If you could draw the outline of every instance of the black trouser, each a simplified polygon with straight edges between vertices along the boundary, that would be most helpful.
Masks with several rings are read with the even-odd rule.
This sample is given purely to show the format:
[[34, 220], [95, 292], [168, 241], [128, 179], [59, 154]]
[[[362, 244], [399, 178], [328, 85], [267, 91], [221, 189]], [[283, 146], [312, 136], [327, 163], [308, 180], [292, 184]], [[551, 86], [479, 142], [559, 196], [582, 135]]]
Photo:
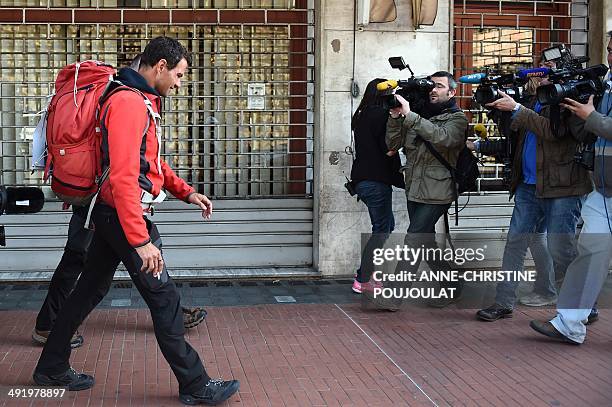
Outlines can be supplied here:
[[[435, 226], [438, 221], [447, 211], [451, 204], [428, 204], [411, 201], [407, 201], [407, 207], [410, 221], [404, 243], [406, 246], [416, 248], [423, 247], [426, 249], [431, 248], [436, 249], [438, 246], [435, 240]], [[427, 261], [428, 264], [432, 270], [441, 271], [453, 270], [453, 267], [446, 261], [435, 256]], [[403, 271], [416, 272], [419, 262], [414, 264], [404, 261], [399, 261], [395, 271], [397, 275]], [[450, 281], [441, 281], [440, 286], [444, 288], [456, 287], [455, 297], [461, 294], [462, 284]]]
[[50, 331], [59, 312], [73, 288], [79, 276], [83, 270], [86, 256], [91, 236], [88, 236], [88, 232], [84, 229], [84, 225], [87, 214], [88, 207], [73, 207], [73, 214], [70, 221], [68, 231], [68, 239], [61, 259], [53, 275], [46, 298], [37, 316], [35, 328], [40, 331]]
[[[135, 250], [129, 244], [121, 227], [116, 211], [112, 208], [98, 204], [93, 213], [95, 232], [83, 273], [59, 314], [38, 362], [36, 372], [49, 375], [62, 373], [69, 368], [70, 340], [76, 329], [108, 292], [117, 266], [121, 261], [128, 271], [134, 284], [149, 307], [154, 327], [154, 331], [161, 351], [177, 378], [180, 393], [190, 393], [200, 389], [208, 382], [209, 378], [196, 351], [184, 340], [183, 318], [178, 290], [164, 267], [160, 280], [151, 274], [140, 271], [142, 261]], [[155, 225], [145, 218], [152, 243], [161, 250], [161, 238]]]

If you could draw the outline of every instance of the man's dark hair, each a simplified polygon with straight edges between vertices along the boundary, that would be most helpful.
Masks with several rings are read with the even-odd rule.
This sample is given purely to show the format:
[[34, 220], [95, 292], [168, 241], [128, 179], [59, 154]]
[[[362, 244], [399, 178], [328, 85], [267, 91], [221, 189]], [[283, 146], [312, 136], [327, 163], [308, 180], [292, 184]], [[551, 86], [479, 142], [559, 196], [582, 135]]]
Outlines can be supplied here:
[[607, 34], [611, 39], [612, 37], [612, 31], [608, 31]]
[[441, 77], [446, 77], [448, 80], [450, 90], [451, 89], [456, 89], [458, 85], [453, 75], [450, 73], [446, 71], [438, 71], [431, 75], [431, 77], [436, 77], [440, 78]]
[[169, 70], [174, 69], [179, 62], [184, 58], [190, 66], [191, 62], [191, 56], [183, 46], [175, 39], [168, 37], [160, 36], [150, 41], [142, 54], [141, 58], [140, 65], [145, 65], [151, 67], [155, 66], [161, 59], [165, 59]]

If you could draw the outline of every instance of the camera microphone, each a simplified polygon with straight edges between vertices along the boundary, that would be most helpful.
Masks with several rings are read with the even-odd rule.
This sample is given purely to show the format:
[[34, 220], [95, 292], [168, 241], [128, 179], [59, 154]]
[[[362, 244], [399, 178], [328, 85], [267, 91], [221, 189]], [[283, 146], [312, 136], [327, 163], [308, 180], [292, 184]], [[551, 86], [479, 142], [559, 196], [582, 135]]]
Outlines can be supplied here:
[[479, 84], [487, 75], [484, 73], [475, 73], [473, 74], [465, 75], [460, 77], [458, 80], [460, 83], [469, 84]]
[[536, 68], [524, 69], [520, 70], [517, 72], [517, 76], [522, 79], [527, 79], [533, 77], [543, 77], [548, 75], [554, 72], [554, 71], [548, 68], [541, 67], [543, 68]]
[[377, 84], [377, 90], [380, 91], [386, 91], [391, 89], [395, 89], [398, 85], [398, 81], [396, 80], [387, 80], [385, 81]]
[[27, 214], [39, 212], [44, 207], [44, 194], [39, 188], [33, 187], [0, 187], [0, 216], [2, 213], [11, 214]]

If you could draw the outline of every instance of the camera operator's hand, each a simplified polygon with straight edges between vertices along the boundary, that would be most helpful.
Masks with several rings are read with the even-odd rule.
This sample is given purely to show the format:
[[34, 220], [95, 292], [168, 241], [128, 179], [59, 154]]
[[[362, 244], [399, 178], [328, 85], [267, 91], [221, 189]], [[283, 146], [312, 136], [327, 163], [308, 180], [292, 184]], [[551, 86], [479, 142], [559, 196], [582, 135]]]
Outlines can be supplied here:
[[400, 116], [401, 115], [405, 115], [409, 113], [411, 111], [409, 102], [400, 95], [396, 94], [395, 93], [395, 97], [397, 101], [401, 104], [401, 107], [394, 108], [390, 110], [391, 117], [396, 118]]
[[564, 100], [565, 103], [560, 103], [560, 107], [561, 106], [569, 110], [582, 120], [586, 120], [589, 115], [595, 110], [594, 103], [593, 104], [594, 97], [592, 94], [586, 104], [582, 104], [572, 99], [566, 98]]
[[212, 215], [213, 207], [212, 203], [205, 195], [197, 193], [192, 193], [188, 198], [188, 202], [189, 202], [198, 206], [202, 209], [202, 217], [206, 219], [210, 219], [211, 215]]
[[395, 150], [390, 150], [385, 154], [390, 157], [391, 157], [395, 155], [396, 153], [397, 155], [397, 151]]
[[508, 112], [514, 110], [518, 103], [508, 95], [502, 91], [498, 89], [497, 93], [503, 97], [493, 102], [486, 105], [486, 106], [500, 111], [504, 111]]

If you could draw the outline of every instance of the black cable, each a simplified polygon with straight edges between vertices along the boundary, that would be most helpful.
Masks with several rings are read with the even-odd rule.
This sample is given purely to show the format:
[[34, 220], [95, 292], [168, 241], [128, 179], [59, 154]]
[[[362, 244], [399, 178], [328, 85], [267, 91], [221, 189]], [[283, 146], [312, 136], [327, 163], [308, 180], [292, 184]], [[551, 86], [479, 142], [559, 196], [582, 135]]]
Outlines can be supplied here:
[[602, 164], [601, 172], [602, 190], [602, 198], [604, 203], [604, 207], [606, 215], [606, 218], [611, 235], [612, 233], [612, 226], [610, 222], [610, 216], [607, 207], [607, 202], [605, 192], [605, 170], [604, 166], [605, 160], [605, 151], [607, 144], [607, 140], [602, 138], [603, 143], [602, 156], [602, 160], [601, 158]]
[[[355, 95], [353, 95], [353, 91], [355, 84], [355, 78], [356, 56], [356, 33], [357, 29], [356, 25], [357, 17], [357, 0], [354, 0], [353, 26], [353, 43], [352, 66], [352, 73], [351, 84], [350, 97], [351, 115], [355, 114], [354, 113], [354, 101]], [[349, 148], [352, 159], [351, 168], [355, 160], [355, 145], [354, 134], [351, 128], [351, 139]]]
[[[605, 156], [605, 151], [607, 144], [608, 140], [602, 137], [600, 137], [603, 143], [602, 155], [601, 164], [602, 168], [601, 169], [602, 193], [602, 197], [604, 202], [604, 207], [606, 215], [606, 218], [611, 235], [612, 233], [612, 226], [610, 223], [610, 216], [608, 212], [605, 191]], [[608, 82], [608, 87], [607, 112], [606, 116], [609, 117], [612, 110], [612, 99], [611, 95], [610, 82]]]
[[[466, 202], [461, 209], [459, 209], [456, 213], [459, 213], [465, 209], [469, 203], [471, 195], [472, 194], [468, 191], [467, 197], [467, 201]], [[456, 212], [450, 213], [449, 211], [448, 215], [451, 216], [455, 215], [455, 213]]]

